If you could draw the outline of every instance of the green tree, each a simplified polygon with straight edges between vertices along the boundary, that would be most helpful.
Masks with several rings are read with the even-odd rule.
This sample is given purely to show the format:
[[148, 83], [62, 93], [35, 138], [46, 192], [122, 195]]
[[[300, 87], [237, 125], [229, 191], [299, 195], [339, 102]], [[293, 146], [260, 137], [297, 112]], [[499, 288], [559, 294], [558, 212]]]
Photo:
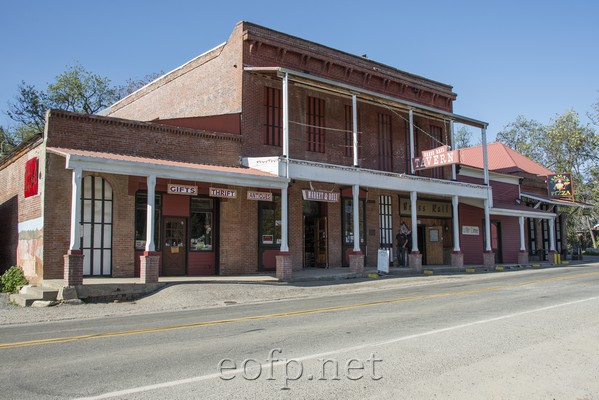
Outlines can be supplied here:
[[458, 129], [454, 131], [454, 137], [455, 141], [454, 148], [463, 148], [470, 147], [471, 143], [472, 133], [466, 126], [462, 125]]
[[41, 91], [32, 85], [22, 82], [18, 88], [18, 93], [14, 102], [9, 103], [7, 114], [17, 125], [15, 130], [23, 138], [35, 133], [43, 131], [45, 120], [45, 113], [47, 109], [53, 108], [89, 114], [94, 114], [118, 100], [118, 89], [110, 85], [110, 79], [89, 72], [80, 65], [76, 65], [67, 68], [67, 70], [56, 77], [56, 81], [48, 85], [46, 91]]
[[545, 165], [546, 159], [546, 155], [543, 150], [538, 147], [538, 141], [546, 135], [546, 127], [535, 120], [530, 120], [519, 114], [515, 121], [504, 127], [504, 129], [497, 134], [497, 141], [501, 142], [520, 153], [541, 164]]

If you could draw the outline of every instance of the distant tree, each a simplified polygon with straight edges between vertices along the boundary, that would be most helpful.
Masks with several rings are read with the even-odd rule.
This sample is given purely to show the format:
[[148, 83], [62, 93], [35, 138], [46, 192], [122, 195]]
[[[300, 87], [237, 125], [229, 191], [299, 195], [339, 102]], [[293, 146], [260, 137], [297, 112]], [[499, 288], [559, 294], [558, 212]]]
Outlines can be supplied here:
[[89, 72], [80, 65], [76, 65], [67, 68], [67, 70], [56, 77], [56, 81], [48, 85], [46, 91], [40, 91], [32, 85], [22, 82], [18, 88], [18, 93], [14, 102], [9, 103], [7, 114], [11, 119], [17, 123], [16, 131], [24, 138], [31, 134], [43, 131], [45, 120], [45, 113], [47, 109], [53, 108], [89, 114], [93, 114], [108, 106], [118, 100], [118, 90], [110, 85], [110, 79]]
[[10, 151], [18, 142], [12, 133], [6, 130], [0, 125], [0, 156], [2, 156]]
[[454, 148], [463, 148], [470, 147], [471, 145], [472, 132], [465, 126], [461, 125], [458, 129], [454, 131], [454, 137], [455, 141]]
[[538, 140], [542, 139], [545, 135], [546, 127], [535, 120], [530, 120], [519, 114], [515, 121], [504, 127], [504, 129], [497, 134], [497, 141], [502, 143], [524, 155], [544, 165], [546, 161], [545, 157], [546, 155], [538, 146]]
[[151, 82], [155, 80], [164, 74], [164, 72], [160, 71], [161, 72], [149, 74], [140, 79], [129, 79], [122, 85], [117, 88], [118, 98], [121, 99], [126, 97]]

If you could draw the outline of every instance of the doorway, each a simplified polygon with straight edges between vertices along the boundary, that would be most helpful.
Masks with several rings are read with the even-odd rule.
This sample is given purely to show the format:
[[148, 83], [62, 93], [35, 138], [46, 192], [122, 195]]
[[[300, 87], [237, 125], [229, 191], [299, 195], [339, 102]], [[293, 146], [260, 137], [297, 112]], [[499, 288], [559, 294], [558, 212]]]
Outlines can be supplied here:
[[162, 258], [162, 274], [165, 276], [181, 276], [186, 274], [186, 257], [187, 253], [186, 248], [187, 237], [186, 218], [178, 217], [164, 217], [164, 225], [163, 237], [165, 243], [163, 247]]
[[426, 228], [426, 241], [425, 239], [426, 247], [426, 260], [428, 265], [438, 265], [443, 264], [443, 226], [431, 226]]
[[328, 223], [326, 215], [326, 204], [317, 202], [303, 201], [303, 208], [304, 232], [304, 268], [315, 267], [328, 268]]
[[498, 221], [491, 221], [491, 244], [492, 250], [495, 254], [496, 259], [496, 263], [503, 263], [502, 251], [501, 230], [501, 223]]

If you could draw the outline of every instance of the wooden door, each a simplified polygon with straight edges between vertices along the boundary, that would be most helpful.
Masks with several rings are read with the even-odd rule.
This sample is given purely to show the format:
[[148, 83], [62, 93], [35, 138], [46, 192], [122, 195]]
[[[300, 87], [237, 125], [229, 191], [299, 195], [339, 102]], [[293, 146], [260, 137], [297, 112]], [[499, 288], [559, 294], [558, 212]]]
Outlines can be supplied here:
[[426, 227], [426, 257], [428, 265], [436, 265], [443, 264], [443, 228], [439, 226]]
[[164, 276], [178, 276], [185, 275], [186, 269], [186, 259], [187, 249], [186, 245], [187, 237], [186, 219], [179, 217], [164, 217], [164, 240], [162, 264], [162, 271]]
[[315, 241], [315, 248], [316, 266], [324, 268], [328, 268], [328, 240], [327, 221], [327, 217], [316, 217], [316, 223], [317, 237]]

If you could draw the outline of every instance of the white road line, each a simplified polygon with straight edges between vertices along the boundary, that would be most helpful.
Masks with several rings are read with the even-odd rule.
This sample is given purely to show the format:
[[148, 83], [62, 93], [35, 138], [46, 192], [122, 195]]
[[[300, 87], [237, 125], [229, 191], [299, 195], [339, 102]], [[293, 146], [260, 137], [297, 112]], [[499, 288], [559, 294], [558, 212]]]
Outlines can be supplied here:
[[[470, 327], [535, 313], [573, 305], [590, 301], [599, 300], [599, 296], [557, 304], [540, 308], [534, 309], [476, 321], [428, 331], [373, 343], [369, 343], [300, 357], [293, 357], [293, 360], [304, 361], [322, 358], [347, 352], [357, 351], [380, 346], [385, 346], [400, 342], [446, 332]], [[176, 380], [150, 385], [131, 388], [118, 391], [110, 392], [95, 396], [81, 398], [77, 400], [88, 400], [105, 399], [145, 392], [160, 389], [204, 381], [221, 377], [223, 375], [220, 372], [183, 379]], [[284, 364], [286, 360], [262, 364], [262, 370], [268, 369], [272, 367]], [[232, 370], [226, 370], [228, 375], [238, 374], [244, 372], [244, 368], [240, 368]]]

